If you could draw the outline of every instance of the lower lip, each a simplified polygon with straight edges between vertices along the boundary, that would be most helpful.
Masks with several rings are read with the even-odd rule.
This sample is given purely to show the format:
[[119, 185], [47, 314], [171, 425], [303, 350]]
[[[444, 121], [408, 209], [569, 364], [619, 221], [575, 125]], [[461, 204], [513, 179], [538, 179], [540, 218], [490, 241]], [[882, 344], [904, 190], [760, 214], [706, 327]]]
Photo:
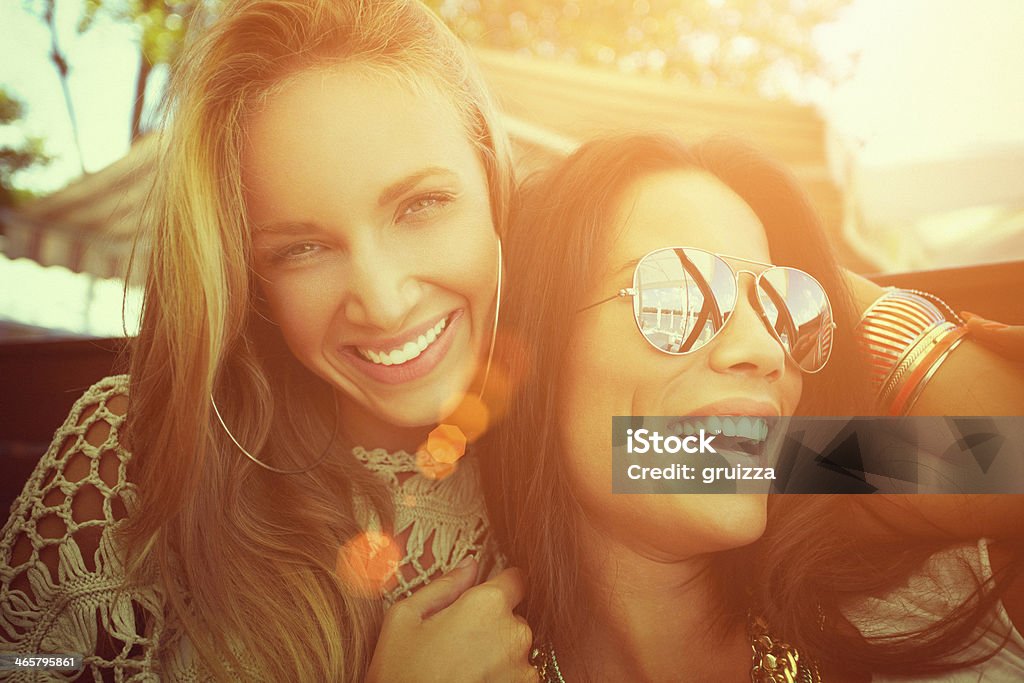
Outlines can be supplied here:
[[740, 465], [745, 466], [764, 467], [767, 461], [766, 454], [750, 454], [740, 451], [719, 450], [718, 454], [732, 466]]
[[457, 326], [462, 316], [462, 310], [458, 310], [450, 316], [449, 322], [434, 342], [417, 357], [403, 364], [390, 366], [374, 363], [364, 358], [353, 347], [344, 347], [343, 357], [352, 366], [371, 379], [379, 383], [396, 385], [411, 382], [427, 375], [442, 361], [453, 344]]

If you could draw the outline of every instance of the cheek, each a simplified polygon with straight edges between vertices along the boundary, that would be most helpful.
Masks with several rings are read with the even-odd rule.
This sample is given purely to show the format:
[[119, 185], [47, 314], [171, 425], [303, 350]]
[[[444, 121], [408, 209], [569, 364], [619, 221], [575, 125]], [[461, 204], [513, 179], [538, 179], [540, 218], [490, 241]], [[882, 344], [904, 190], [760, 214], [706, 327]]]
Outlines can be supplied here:
[[319, 346], [328, 332], [338, 306], [337, 293], [331, 288], [323, 286], [324, 278], [309, 274], [278, 277], [262, 285], [262, 290], [270, 311], [270, 318], [278, 327], [290, 347], [295, 350]]
[[609, 329], [608, 321], [612, 316], [589, 320], [578, 326], [569, 347], [568, 355], [561, 365], [560, 394], [557, 401], [560, 432], [563, 446], [561, 450], [581, 500], [590, 501], [591, 506], [604, 506], [618, 501], [606, 499], [611, 495], [612, 416], [632, 414], [634, 398], [644, 367], [642, 361], [629, 353], [629, 337], [621, 330]]
[[783, 415], [794, 415], [802, 395], [803, 379], [803, 373], [791, 362], [787, 368], [784, 380], [785, 384], [782, 394], [783, 411]]
[[431, 261], [437, 262], [452, 284], [449, 287], [474, 303], [483, 303], [489, 308], [493, 300], [497, 282], [498, 264], [498, 246], [497, 239], [490, 217], [489, 206], [484, 202], [460, 217], [458, 226], [450, 232], [451, 237], [448, 247], [442, 251], [434, 246]]

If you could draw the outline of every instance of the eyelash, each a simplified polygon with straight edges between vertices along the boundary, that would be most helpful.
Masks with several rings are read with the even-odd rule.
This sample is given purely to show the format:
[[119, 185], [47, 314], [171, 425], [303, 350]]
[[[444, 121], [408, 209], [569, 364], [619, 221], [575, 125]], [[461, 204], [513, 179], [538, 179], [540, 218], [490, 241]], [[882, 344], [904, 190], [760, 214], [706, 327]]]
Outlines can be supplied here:
[[[453, 194], [446, 192], [430, 192], [414, 197], [400, 208], [398, 218], [399, 220], [411, 215], [413, 221], [414, 220], [432, 215], [436, 210], [439, 210], [456, 198]], [[431, 202], [425, 206], [414, 210], [413, 207], [422, 202]]]
[[[274, 251], [272, 255], [273, 263], [295, 262], [303, 260], [310, 257], [318, 252], [322, 245], [314, 242], [304, 241], [289, 245], [279, 250]], [[305, 249], [300, 253], [295, 253], [296, 249]], [[312, 249], [305, 250], [307, 247]]]

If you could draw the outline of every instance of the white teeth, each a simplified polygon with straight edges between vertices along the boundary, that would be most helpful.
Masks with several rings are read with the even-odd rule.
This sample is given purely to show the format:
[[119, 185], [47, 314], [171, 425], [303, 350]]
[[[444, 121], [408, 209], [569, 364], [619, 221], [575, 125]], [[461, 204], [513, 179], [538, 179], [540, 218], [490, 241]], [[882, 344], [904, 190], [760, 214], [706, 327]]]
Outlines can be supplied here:
[[680, 426], [676, 426], [676, 430], [680, 430], [683, 436], [697, 434], [701, 428], [707, 433], [715, 434], [720, 433], [726, 436], [737, 436], [759, 441], [766, 440], [768, 432], [768, 424], [764, 418], [731, 416], [722, 418], [710, 417], [703, 419], [683, 420]]
[[402, 347], [386, 351], [381, 351], [355, 346], [358, 353], [365, 359], [377, 364], [388, 366], [404, 364], [416, 358], [428, 348], [438, 337], [447, 325], [447, 318], [442, 318], [431, 328], [414, 340], [407, 342]]

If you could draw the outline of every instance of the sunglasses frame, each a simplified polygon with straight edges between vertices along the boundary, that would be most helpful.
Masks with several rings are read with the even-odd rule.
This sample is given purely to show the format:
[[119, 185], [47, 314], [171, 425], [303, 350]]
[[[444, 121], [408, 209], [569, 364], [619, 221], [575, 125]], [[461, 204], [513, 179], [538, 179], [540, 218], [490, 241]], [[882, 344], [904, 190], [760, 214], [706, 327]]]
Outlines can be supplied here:
[[[733, 311], [739, 299], [740, 286], [739, 277], [744, 273], [750, 274], [755, 280], [755, 286], [759, 287], [762, 275], [772, 268], [785, 268], [801, 273], [811, 279], [822, 291], [828, 311], [831, 331], [837, 329], [830, 300], [825, 289], [814, 276], [801, 269], [762, 262], [746, 258], [722, 254], [695, 247], [672, 246], [653, 249], [638, 260], [634, 268], [631, 287], [619, 289], [616, 294], [579, 309], [579, 313], [616, 299], [633, 299], [638, 293], [637, 281], [640, 266], [646, 258], [658, 252], [672, 250], [685, 250], [699, 252], [713, 256], [722, 261], [733, 274], [736, 286], [736, 299], [733, 303]], [[832, 355], [833, 345], [830, 344], [828, 353], [817, 370], [805, 370], [796, 360], [768, 319], [762, 303], [758, 296], [755, 311], [772, 335], [784, 350], [788, 359], [805, 374], [817, 374], [825, 368]], [[643, 331], [635, 306], [633, 306], [633, 319], [639, 333], [650, 346], [660, 352], [673, 356], [682, 356], [692, 354], [711, 343], [725, 327], [729, 320], [724, 322], [701, 347], [684, 351], [674, 352], [663, 349], [654, 344]], [[759, 273], [746, 269], [737, 270], [728, 261], [737, 261], [763, 267]]]

